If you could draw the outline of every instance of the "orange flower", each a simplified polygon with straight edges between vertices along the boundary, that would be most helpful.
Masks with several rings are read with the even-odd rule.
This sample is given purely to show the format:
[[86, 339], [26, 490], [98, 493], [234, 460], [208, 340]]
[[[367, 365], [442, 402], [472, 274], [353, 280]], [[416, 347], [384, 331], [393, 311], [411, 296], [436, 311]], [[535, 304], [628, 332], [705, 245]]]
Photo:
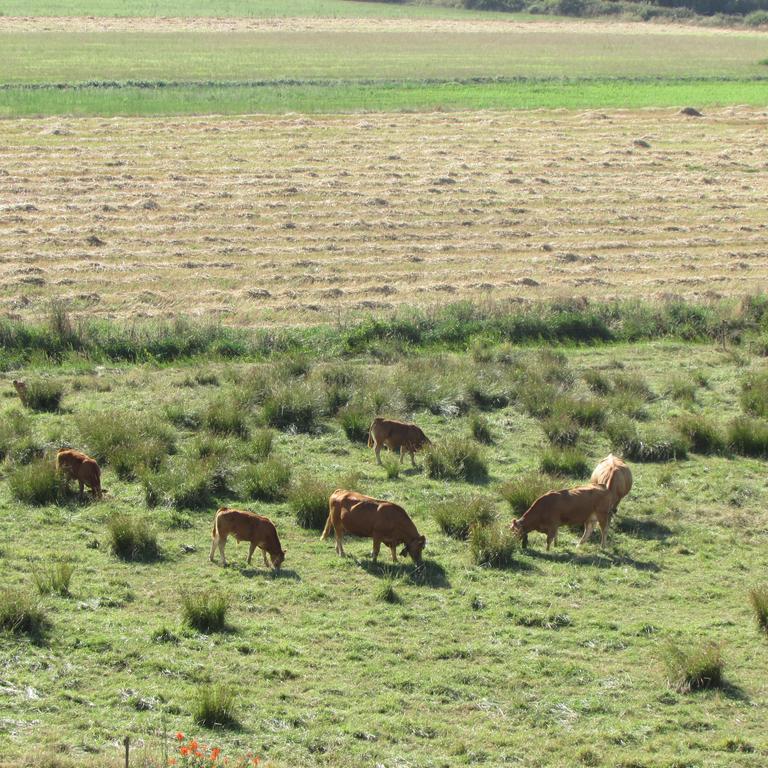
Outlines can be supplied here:
[[175, 739], [179, 741], [182, 741], [184, 738], [184, 734], [180, 732], [177, 732], [175, 736]]
[[188, 747], [184, 746], [183, 745], [180, 749], [180, 754], [185, 757], [188, 756], [188, 755], [190, 751]]
[[176, 760], [175, 758], [169, 758], [168, 761], [168, 765], [175, 765], [177, 761]]
[[191, 750], [196, 751], [198, 748], [198, 743], [196, 740], [192, 740], [189, 742], [189, 746]]
[[212, 761], [216, 761], [221, 753], [221, 749], [215, 747], [211, 751], [210, 756]]
[[258, 757], [254, 757], [253, 760], [253, 765], [257, 767], [260, 761]]

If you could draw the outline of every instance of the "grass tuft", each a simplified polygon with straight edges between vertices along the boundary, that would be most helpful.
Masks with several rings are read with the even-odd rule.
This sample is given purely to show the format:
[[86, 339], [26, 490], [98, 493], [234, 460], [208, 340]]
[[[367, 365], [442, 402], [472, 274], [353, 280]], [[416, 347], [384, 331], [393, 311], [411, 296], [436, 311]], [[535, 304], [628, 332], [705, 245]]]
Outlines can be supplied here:
[[20, 466], [11, 472], [8, 482], [11, 493], [18, 500], [26, 504], [41, 506], [56, 503], [63, 500], [63, 487], [52, 461], [45, 459], [37, 459], [26, 465]]
[[199, 725], [211, 728], [217, 727], [232, 728], [237, 728], [239, 724], [236, 706], [236, 695], [233, 689], [225, 685], [206, 685], [199, 688], [196, 693], [192, 710], [193, 720]]
[[424, 462], [427, 476], [434, 479], [464, 480], [468, 482], [484, 482], [488, 477], [488, 467], [487, 462], [476, 443], [470, 439], [458, 437], [449, 437], [438, 443], [434, 443], [427, 447]]
[[113, 554], [121, 559], [128, 561], [149, 562], [159, 558], [160, 552], [155, 533], [146, 519], [125, 513], [116, 513], [108, 521], [108, 529], [109, 545]]
[[309, 433], [316, 432], [320, 427], [319, 421], [322, 414], [321, 399], [313, 387], [305, 382], [301, 381], [286, 384], [273, 390], [265, 399], [263, 405], [263, 418], [268, 425], [284, 431], [299, 433]]
[[34, 639], [39, 639], [44, 633], [48, 626], [47, 616], [43, 608], [37, 600], [22, 589], [14, 588], [0, 591], [0, 629], [16, 634], [25, 634]]
[[478, 495], [472, 496], [463, 495], [436, 504], [432, 511], [432, 515], [441, 530], [449, 536], [459, 539], [467, 539], [473, 527], [479, 525], [487, 525], [494, 521], [496, 517], [494, 503], [490, 498]]
[[698, 645], [687, 645], [684, 649], [670, 642], [664, 647], [662, 657], [666, 670], [668, 684], [675, 690], [681, 693], [687, 693], [698, 690], [719, 687], [723, 685], [723, 676], [724, 662], [722, 657], [720, 644], [709, 642]]
[[402, 603], [402, 599], [395, 589], [398, 580], [393, 577], [385, 577], [380, 583], [375, 594], [377, 602], [384, 602], [390, 604], [398, 604]]
[[542, 472], [554, 475], [560, 475], [580, 479], [590, 477], [590, 465], [585, 454], [576, 448], [565, 448], [563, 449], [551, 449], [544, 452], [540, 460], [540, 468]]
[[301, 527], [307, 529], [322, 530], [328, 517], [329, 496], [334, 489], [321, 480], [315, 477], [304, 475], [294, 482], [291, 486], [288, 496], [290, 504], [294, 511], [297, 524]]
[[755, 456], [764, 457], [768, 456], [768, 421], [753, 419], [743, 416], [735, 419], [728, 425], [726, 438], [729, 446], [735, 453], [745, 456]]
[[368, 439], [369, 429], [372, 418], [370, 414], [370, 410], [360, 406], [351, 404], [339, 410], [338, 418], [346, 436], [351, 442], [366, 443]]
[[38, 571], [33, 574], [33, 579], [39, 594], [44, 595], [55, 594], [65, 597], [70, 596], [70, 584], [74, 569], [71, 563], [65, 562], [61, 562], [45, 570]]
[[203, 424], [206, 429], [215, 434], [222, 435], [232, 435], [242, 438], [247, 438], [248, 432], [245, 409], [241, 402], [236, 398], [230, 395], [223, 395], [210, 402], [203, 415]]
[[679, 416], [675, 422], [675, 428], [682, 438], [687, 441], [693, 453], [707, 455], [724, 453], [726, 449], [726, 441], [719, 427], [704, 415], [687, 413]]
[[242, 471], [241, 482], [242, 493], [246, 498], [272, 502], [283, 501], [287, 496], [290, 482], [291, 472], [290, 466], [282, 460], [275, 458], [270, 458], [265, 461], [254, 465], [249, 465]]
[[273, 448], [274, 436], [274, 432], [269, 429], [259, 429], [253, 433], [248, 446], [249, 457], [254, 461], [263, 461], [269, 457]]
[[492, 445], [494, 441], [493, 435], [490, 424], [485, 417], [478, 413], [472, 413], [469, 418], [469, 428], [472, 438], [478, 442], [485, 445]]
[[551, 478], [539, 473], [532, 472], [527, 474], [521, 475], [514, 479], [506, 482], [499, 489], [500, 494], [509, 504], [514, 514], [518, 516], [525, 512], [533, 503], [539, 497], [553, 488], [553, 482]]
[[520, 546], [519, 541], [508, 528], [497, 525], [479, 525], [472, 528], [469, 535], [470, 549], [473, 562], [478, 565], [496, 568], [506, 568], [515, 565], [515, 558]]
[[395, 480], [399, 478], [401, 467], [400, 461], [396, 456], [387, 454], [382, 457], [382, 464], [385, 470], [386, 475], [388, 480]]
[[190, 592], [186, 591], [181, 593], [181, 604], [182, 618], [185, 624], [204, 633], [221, 632], [226, 628], [226, 616], [229, 606], [228, 598], [224, 593], [213, 590]]
[[768, 584], [764, 584], [755, 587], [749, 591], [749, 598], [759, 628], [763, 633], [768, 633]]

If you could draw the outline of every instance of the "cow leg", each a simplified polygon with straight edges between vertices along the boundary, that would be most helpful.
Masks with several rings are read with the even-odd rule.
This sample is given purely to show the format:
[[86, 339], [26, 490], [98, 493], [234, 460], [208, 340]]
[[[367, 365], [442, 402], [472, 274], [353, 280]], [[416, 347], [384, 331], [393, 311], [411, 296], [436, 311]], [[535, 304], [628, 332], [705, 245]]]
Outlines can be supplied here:
[[250, 542], [249, 549], [249, 551], [247, 559], [247, 565], [251, 565], [252, 556], [255, 550], [256, 546], [255, 542]]
[[262, 553], [265, 566], [266, 567], [270, 567], [270, 565], [267, 559], [267, 554], [265, 549], [262, 549]]
[[226, 536], [220, 535], [218, 539], [218, 547], [221, 554], [223, 567], [226, 567], [227, 564], [225, 556], [225, 552]]
[[410, 454], [411, 462], [413, 467], [416, 467], [414, 450], [413, 452], [411, 449]]
[[79, 486], [79, 497], [82, 499], [84, 496], [84, 481], [82, 480], [78, 480]]
[[215, 536], [213, 537], [212, 538], [212, 543], [209, 558], [210, 562], [214, 562], [215, 551], [218, 541], [218, 540]]
[[546, 550], [549, 551], [551, 545], [553, 541], [557, 546], [557, 528], [553, 531], [551, 530], [547, 531], [547, 539]]
[[400, 463], [402, 466], [404, 457], [405, 452], [405, 448], [406, 447], [402, 446], [400, 448]]
[[374, 449], [377, 462], [380, 465], [382, 465], [381, 456], [380, 458], [381, 448], [381, 444], [375, 443], [374, 444]]
[[381, 541], [377, 539], [373, 539], [372, 562], [376, 562], [380, 551]]
[[523, 549], [527, 549], [528, 545], [528, 534], [527, 532], [522, 535], [521, 541], [521, 545]]
[[594, 529], [594, 522], [590, 520], [585, 523], [584, 532], [582, 536], [579, 540], [578, 545], [579, 546], [585, 543], [590, 537]]
[[345, 553], [343, 549], [343, 544], [342, 540], [344, 535], [339, 531], [335, 529], [336, 553], [340, 556], [345, 556]]
[[397, 563], [397, 550], [396, 545], [390, 545], [391, 552], [392, 556], [393, 563]]
[[609, 521], [608, 520], [600, 522], [601, 540], [601, 548], [604, 548], [606, 543]]

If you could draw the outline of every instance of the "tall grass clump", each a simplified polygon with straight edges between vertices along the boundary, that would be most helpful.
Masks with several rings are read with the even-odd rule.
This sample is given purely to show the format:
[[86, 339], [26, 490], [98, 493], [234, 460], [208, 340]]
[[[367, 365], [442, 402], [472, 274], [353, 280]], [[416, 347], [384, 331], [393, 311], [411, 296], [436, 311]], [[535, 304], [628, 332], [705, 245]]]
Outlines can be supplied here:
[[610, 380], [603, 372], [593, 369], [589, 369], [583, 373], [584, 380], [591, 391], [599, 395], [605, 395], [612, 391], [612, 385]]
[[519, 550], [520, 545], [519, 541], [507, 527], [496, 524], [494, 525], [479, 525], [472, 528], [469, 535], [470, 551], [473, 562], [478, 565], [496, 568], [506, 568], [515, 564], [515, 558]]
[[494, 441], [493, 435], [490, 424], [485, 417], [478, 413], [472, 413], [469, 418], [469, 428], [471, 437], [478, 442], [485, 445], [492, 445]]
[[487, 497], [478, 495], [473, 496], [463, 495], [437, 503], [432, 510], [432, 515], [441, 530], [449, 536], [459, 539], [467, 539], [473, 526], [490, 524], [496, 517], [495, 509], [493, 501]]
[[262, 411], [264, 422], [272, 427], [285, 431], [300, 433], [309, 433], [317, 431], [323, 411], [321, 399], [316, 390], [312, 385], [305, 382], [292, 382], [284, 385], [275, 387], [263, 402]]
[[134, 516], [126, 513], [116, 513], [109, 519], [107, 524], [109, 544], [110, 549], [114, 555], [123, 560], [130, 561], [147, 562], [159, 559], [160, 551], [155, 533], [146, 518]]
[[202, 422], [202, 418], [200, 414], [190, 408], [182, 402], [173, 402], [165, 405], [163, 410], [166, 418], [171, 424], [178, 428], [193, 430], [197, 430], [200, 426]]
[[663, 650], [663, 661], [665, 666], [668, 683], [673, 689], [681, 693], [688, 693], [696, 690], [719, 687], [723, 684], [724, 661], [722, 657], [720, 644], [712, 642], [696, 645], [687, 645], [684, 649], [670, 642]]
[[148, 414], [141, 414], [130, 411], [83, 412], [77, 419], [78, 427], [88, 449], [88, 453], [100, 463], [105, 462], [111, 465], [121, 480], [131, 480], [147, 469], [155, 470], [161, 465], [167, 455], [175, 452], [175, 439], [173, 431], [158, 418]]
[[556, 446], [564, 447], [575, 445], [578, 441], [580, 432], [578, 424], [568, 415], [564, 413], [553, 413], [549, 417], [545, 418], [541, 423], [542, 428], [550, 443]]
[[755, 587], [749, 591], [749, 597], [758, 627], [763, 633], [768, 633], [768, 584], [764, 584]]
[[352, 442], [366, 443], [368, 439], [370, 425], [372, 421], [372, 418], [370, 410], [359, 405], [351, 404], [339, 410], [337, 417], [347, 438]]
[[469, 438], [449, 437], [438, 443], [433, 443], [426, 448], [424, 462], [427, 476], [434, 479], [464, 480], [468, 482], [484, 482], [488, 476], [488, 467], [487, 462], [476, 443]]
[[189, 457], [174, 462], [156, 472], [146, 472], [142, 476], [146, 504], [150, 507], [169, 506], [178, 509], [205, 509], [213, 504], [216, 496], [229, 491], [230, 481], [229, 469], [220, 457], [197, 459]]
[[643, 434], [639, 434], [636, 423], [627, 417], [619, 416], [608, 421], [605, 430], [609, 438], [613, 451], [628, 460], [647, 463], [654, 462], [663, 462], [686, 459], [688, 451], [687, 440], [680, 436], [671, 434], [666, 431], [652, 428], [644, 430]]
[[4, 459], [11, 451], [13, 447], [20, 439], [24, 438], [29, 439], [30, 435], [30, 427], [29, 418], [20, 410], [15, 408], [6, 411], [0, 415], [0, 461]]
[[48, 626], [47, 616], [39, 601], [23, 590], [18, 588], [7, 588], [0, 591], [0, 629], [15, 634], [25, 634], [34, 639], [39, 639], [44, 633]]
[[744, 411], [748, 414], [762, 418], [768, 418], [768, 372], [760, 372], [749, 375], [742, 383], [742, 390], [740, 396], [741, 405]]
[[27, 386], [26, 393], [23, 399], [23, 404], [31, 410], [41, 412], [55, 412], [59, 410], [64, 391], [63, 386], [59, 382], [48, 379], [36, 379], [27, 382]]
[[215, 590], [197, 591], [198, 592], [182, 591], [181, 596], [181, 609], [183, 622], [193, 628], [205, 633], [218, 632], [223, 631], [226, 627], [226, 616], [229, 606], [228, 598], [224, 593]]
[[301, 527], [307, 529], [321, 530], [324, 526], [329, 514], [329, 498], [334, 489], [322, 480], [308, 475], [304, 475], [292, 483], [288, 495], [289, 503], [294, 511], [297, 524]]
[[579, 479], [588, 477], [591, 472], [590, 465], [585, 454], [577, 448], [566, 448], [562, 449], [551, 449], [544, 452], [540, 460], [540, 467], [541, 471], [548, 474], [565, 476]]
[[399, 478], [401, 467], [399, 459], [392, 455], [386, 454], [382, 459], [382, 463], [388, 480], [395, 480]]
[[270, 502], [282, 501], [287, 497], [291, 475], [291, 469], [288, 464], [278, 458], [270, 458], [265, 461], [254, 465], [248, 465], [243, 471], [241, 477], [241, 485], [242, 493], [246, 498]]
[[236, 693], [227, 685], [203, 685], [196, 693], [192, 709], [193, 720], [199, 725], [210, 728], [218, 727], [237, 728], [239, 724], [236, 705]]
[[745, 456], [755, 456], [764, 457], [768, 456], [768, 421], [753, 419], [743, 416], [735, 419], [728, 425], [726, 438], [728, 445], [735, 453]]
[[71, 563], [65, 562], [61, 562], [45, 570], [39, 571], [33, 574], [33, 579], [38, 592], [42, 595], [56, 594], [65, 597], [70, 596], [70, 584], [74, 569]]
[[531, 472], [504, 483], [499, 490], [501, 496], [510, 506], [513, 513], [519, 516], [527, 510], [536, 499], [553, 488], [553, 480], [547, 476], [536, 472]]
[[248, 446], [248, 450], [250, 458], [255, 461], [263, 461], [269, 457], [273, 448], [274, 436], [274, 432], [269, 429], [259, 429], [254, 432], [251, 438]]
[[248, 428], [245, 409], [242, 403], [233, 396], [224, 395], [217, 398], [209, 403], [203, 414], [203, 424], [206, 429], [215, 434], [222, 435], [234, 435], [245, 439], [248, 435]]
[[696, 401], [697, 386], [696, 382], [690, 377], [685, 375], [675, 374], [669, 381], [666, 388], [666, 393], [673, 399], [679, 402], [688, 404], [692, 404]]
[[8, 479], [8, 484], [13, 497], [26, 504], [41, 506], [56, 503], [63, 500], [64, 488], [56, 471], [54, 462], [48, 459], [37, 459], [26, 465], [20, 466], [12, 471]]
[[687, 413], [679, 416], [675, 422], [675, 428], [682, 438], [687, 441], [692, 452], [705, 455], [723, 453], [726, 449], [726, 440], [719, 427], [704, 415]]
[[402, 600], [395, 588], [399, 581], [399, 580], [391, 576], [383, 578], [377, 588], [375, 596], [377, 601], [392, 604], [398, 604], [402, 602]]

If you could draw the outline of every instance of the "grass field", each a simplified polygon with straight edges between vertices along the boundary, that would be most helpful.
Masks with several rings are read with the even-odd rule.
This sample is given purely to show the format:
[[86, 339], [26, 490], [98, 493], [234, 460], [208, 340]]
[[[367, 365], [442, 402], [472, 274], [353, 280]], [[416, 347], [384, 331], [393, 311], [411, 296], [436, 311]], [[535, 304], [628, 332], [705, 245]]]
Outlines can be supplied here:
[[[59, 561], [74, 566], [69, 595], [40, 597], [51, 625], [36, 644], [22, 636], [3, 635], [2, 756], [11, 763], [32, 752], [58, 754], [59, 765], [118, 764], [122, 736], [132, 734], [135, 765], [157, 763], [176, 729], [222, 747], [230, 755], [253, 751], [273, 767], [386, 765], [661, 766], [762, 766], [766, 761], [767, 649], [751, 614], [747, 593], [767, 572], [764, 462], [719, 450], [665, 463], [632, 463], [636, 487], [620, 508], [605, 552], [594, 542], [577, 551], [576, 533], [562, 530], [560, 546], [547, 555], [540, 536], [532, 535], [530, 552], [514, 554], [514, 567], [501, 570], [473, 563], [468, 543], [443, 535], [432, 516], [438, 502], [468, 493], [487, 498], [504, 524], [513, 514], [499, 494], [501, 484], [536, 470], [548, 444], [535, 387], [553, 386], [566, 403], [595, 397], [586, 385], [609, 387], [602, 401], [606, 425], [578, 430], [577, 445], [591, 466], [611, 448], [609, 423], [631, 412], [646, 440], [667, 440], [681, 417], [690, 413], [721, 430], [740, 412], [741, 382], [764, 363], [744, 348], [660, 342], [641, 345], [572, 348], [559, 352], [483, 347], [473, 355], [424, 355], [383, 365], [364, 359], [344, 366], [356, 372], [346, 394], [365, 409], [382, 396], [388, 413], [414, 416], [435, 442], [467, 434], [472, 415], [462, 415], [468, 392], [508, 394], [511, 405], [482, 412], [495, 442], [481, 449], [489, 463], [490, 481], [481, 485], [430, 479], [420, 464], [389, 481], [367, 448], [349, 441], [323, 405], [339, 376], [337, 364], [295, 360], [258, 366], [199, 361], [192, 366], [94, 368], [86, 362], [39, 370], [63, 386], [62, 412], [9, 418], [20, 407], [8, 381], [3, 394], [4, 449], [0, 501], [6, 516], [0, 565], [4, 586], [35, 594], [34, 580]], [[253, 463], [263, 377], [313, 397], [320, 420], [310, 435], [276, 431], [271, 455], [289, 464], [295, 481], [310, 475], [403, 502], [428, 540], [426, 573], [414, 576], [412, 564], [373, 566], [368, 541], [348, 540], [345, 561], [314, 531], [297, 527], [290, 504], [256, 502], [242, 496], [241, 479]], [[141, 480], [120, 480], [109, 462], [102, 480], [110, 495], [100, 504], [67, 499], [55, 506], [31, 507], [12, 499], [8, 481], [34, 452], [68, 442], [93, 450], [110, 430], [83, 432], [96, 414], [131, 407], [135, 424], [170, 431], [176, 448], [167, 465], [188, 464], [187, 476], [211, 466], [192, 458], [212, 449], [229, 490], [207, 501], [202, 489], [174, 507], [147, 508]], [[267, 513], [276, 523], [287, 557], [282, 574], [274, 579], [259, 562], [244, 568], [245, 549], [228, 543], [229, 569], [207, 563], [212, 511], [220, 500]], [[664, 663], [668, 641], [686, 647], [707, 639], [721, 644], [726, 663], [724, 688], [686, 695], [668, 688]], [[144, 515], [157, 532], [162, 555], [156, 562], [130, 564], [109, 554], [107, 524], [116, 512]], [[181, 623], [181, 592], [205, 587], [231, 596], [226, 632], [200, 633]], [[240, 728], [210, 730], [191, 722], [195, 693], [204, 682], [223, 683], [235, 692]], [[210, 433], [205, 414], [232, 398], [243, 398], [248, 439]], [[579, 480], [548, 479], [555, 487]]]
[[703, 300], [765, 288], [765, 234], [768, 223], [768, 189], [764, 183], [765, 113], [739, 108], [688, 119], [675, 111], [461, 114], [159, 120], [5, 121], [0, 161], [4, 259], [0, 266], [0, 300], [5, 311], [24, 318], [38, 318], [52, 295], [93, 317], [168, 317], [193, 314], [237, 325], [349, 322], [369, 311], [388, 312], [402, 305], [429, 306], [462, 298], [497, 301], [580, 295], [596, 298], [680, 295]]

